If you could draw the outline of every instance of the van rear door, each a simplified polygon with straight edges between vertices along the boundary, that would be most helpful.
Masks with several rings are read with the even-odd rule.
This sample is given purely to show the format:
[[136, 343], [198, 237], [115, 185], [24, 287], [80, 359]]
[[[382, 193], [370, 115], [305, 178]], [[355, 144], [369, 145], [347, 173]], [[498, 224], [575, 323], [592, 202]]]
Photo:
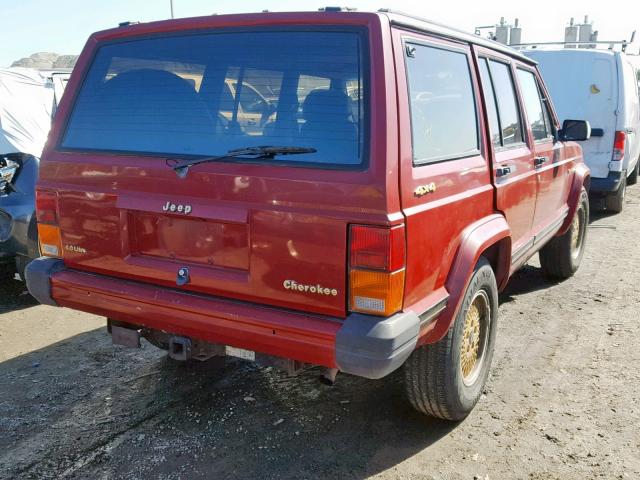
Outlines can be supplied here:
[[[370, 223], [385, 218], [384, 167], [377, 171], [382, 186], [376, 184], [368, 164], [367, 86], [367, 37], [364, 30], [347, 26], [334, 28], [215, 31], [130, 38], [106, 43], [96, 49], [71, 112], [63, 119], [58, 146], [46, 155], [39, 187], [56, 190], [65, 264], [77, 269], [240, 300], [336, 316], [345, 316], [348, 223]], [[220, 158], [192, 167], [181, 176], [171, 166], [185, 160], [221, 155], [236, 149], [265, 146], [304, 147], [311, 151], [298, 155], [244, 155]]]
[[581, 142], [585, 163], [590, 167], [592, 177], [603, 178], [608, 177], [613, 150], [618, 110], [618, 92], [617, 69], [614, 53], [606, 51], [588, 51], [577, 49], [566, 49], [558, 51], [527, 51], [527, 55], [538, 61], [542, 75], [549, 90], [561, 124], [566, 119], [588, 120], [594, 132], [589, 140]]

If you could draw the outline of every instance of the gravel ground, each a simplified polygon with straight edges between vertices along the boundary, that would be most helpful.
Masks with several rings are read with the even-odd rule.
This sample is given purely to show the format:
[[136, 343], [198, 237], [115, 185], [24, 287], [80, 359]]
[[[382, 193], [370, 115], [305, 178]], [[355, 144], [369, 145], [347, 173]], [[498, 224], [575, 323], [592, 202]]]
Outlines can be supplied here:
[[640, 438], [639, 309], [640, 257], [635, 253], [640, 235], [640, 189], [631, 189], [624, 212], [616, 216], [596, 216], [590, 225], [587, 250], [581, 269], [572, 280], [553, 285], [544, 280], [536, 258], [515, 275], [502, 298], [497, 348], [491, 379], [478, 407], [464, 422], [453, 424], [426, 418], [412, 411], [404, 400], [400, 375], [376, 382], [339, 374], [337, 384], [330, 388], [318, 382], [319, 369], [311, 368], [294, 377], [232, 358], [193, 364], [177, 364], [149, 344], [135, 350], [112, 345], [102, 318], [66, 309], [37, 306], [18, 281], [0, 287], [0, 478], [103, 478], [107, 479], [248, 478], [511, 479], [640, 479]]

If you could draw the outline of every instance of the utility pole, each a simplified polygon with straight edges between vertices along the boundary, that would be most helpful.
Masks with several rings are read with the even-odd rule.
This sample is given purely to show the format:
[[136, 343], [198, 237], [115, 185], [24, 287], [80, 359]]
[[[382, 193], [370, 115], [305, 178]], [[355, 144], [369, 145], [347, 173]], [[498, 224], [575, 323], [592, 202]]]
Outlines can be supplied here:
[[173, 4], [173, 0], [170, 0], [170, 5], [171, 17], [173, 20], [174, 16], [174, 11]]

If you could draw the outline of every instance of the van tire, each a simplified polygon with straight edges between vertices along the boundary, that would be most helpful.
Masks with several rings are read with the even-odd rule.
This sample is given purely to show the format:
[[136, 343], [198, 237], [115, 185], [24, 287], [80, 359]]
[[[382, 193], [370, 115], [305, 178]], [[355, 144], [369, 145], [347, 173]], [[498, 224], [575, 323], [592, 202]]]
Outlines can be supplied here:
[[543, 272], [548, 277], [556, 279], [566, 279], [574, 275], [580, 265], [584, 252], [588, 228], [589, 214], [589, 199], [586, 189], [583, 187], [580, 195], [578, 207], [573, 218], [572, 224], [568, 231], [562, 235], [553, 238], [539, 251], [539, 258]]
[[627, 178], [627, 185], [635, 185], [638, 181], [638, 177], [640, 166], [640, 158], [636, 163], [635, 167], [631, 173]]
[[627, 183], [626, 175], [623, 174], [621, 182], [616, 192], [608, 194], [605, 198], [605, 207], [607, 211], [614, 213], [619, 213], [623, 210], [626, 191], [626, 187]]
[[[446, 335], [438, 342], [418, 347], [403, 365], [406, 394], [410, 403], [417, 411], [435, 417], [452, 421], [462, 420], [471, 412], [482, 394], [489, 374], [496, 336], [498, 313], [498, 290], [493, 269], [485, 258], [481, 257], [475, 269], [464, 295], [461, 307], [453, 324]], [[463, 348], [463, 342], [469, 338], [464, 335], [469, 323], [468, 313], [478, 298], [487, 306], [483, 316], [479, 318], [482, 323], [478, 331], [478, 343], [480, 355], [465, 378], [461, 353]]]

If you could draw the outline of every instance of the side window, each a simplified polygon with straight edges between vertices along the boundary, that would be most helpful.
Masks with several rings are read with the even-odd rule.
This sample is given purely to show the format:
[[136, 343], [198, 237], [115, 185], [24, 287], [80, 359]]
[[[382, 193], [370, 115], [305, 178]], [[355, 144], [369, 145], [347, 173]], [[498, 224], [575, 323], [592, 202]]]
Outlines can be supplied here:
[[542, 100], [536, 79], [533, 73], [519, 68], [517, 72], [529, 124], [535, 141], [545, 140], [550, 137], [551, 128], [550, 130], [549, 119], [543, 106], [544, 104]]
[[510, 67], [506, 64], [497, 61], [489, 60], [490, 70], [494, 86], [495, 93], [498, 100], [498, 109], [501, 128], [502, 142], [503, 146], [507, 146], [516, 144], [523, 143], [523, 139], [522, 126], [512, 77]]
[[421, 164], [462, 157], [477, 153], [479, 149], [476, 107], [468, 58], [465, 53], [411, 43], [412, 54], [406, 56], [409, 90], [414, 164]]
[[496, 99], [492, 81], [488, 66], [488, 62], [486, 58], [480, 58], [479, 63], [480, 73], [484, 98], [487, 110], [491, 140], [495, 147], [500, 147], [502, 144], [501, 137], [501, 133], [498, 116]]

